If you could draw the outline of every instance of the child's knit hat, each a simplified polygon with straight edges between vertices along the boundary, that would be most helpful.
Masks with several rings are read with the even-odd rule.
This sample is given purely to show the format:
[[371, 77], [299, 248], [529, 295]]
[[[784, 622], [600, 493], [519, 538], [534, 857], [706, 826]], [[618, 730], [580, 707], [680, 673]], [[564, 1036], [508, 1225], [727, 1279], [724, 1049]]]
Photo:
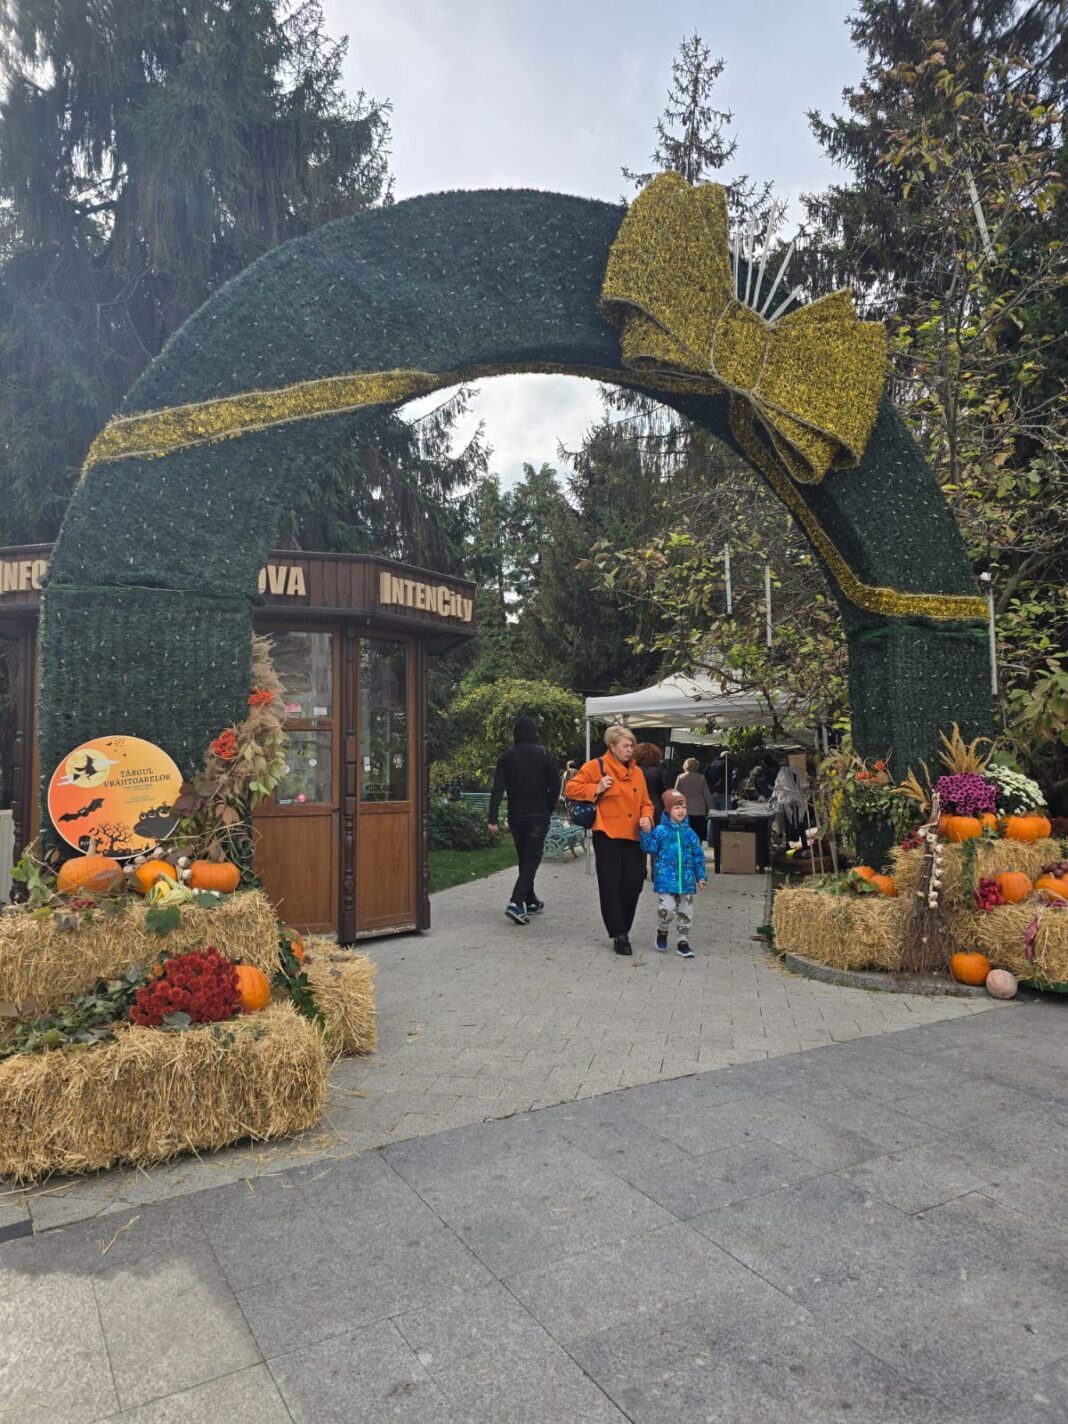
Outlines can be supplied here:
[[673, 806], [680, 803], [685, 804], [685, 797], [678, 791], [673, 789], [669, 789], [662, 792], [661, 800], [665, 811], [670, 811]]

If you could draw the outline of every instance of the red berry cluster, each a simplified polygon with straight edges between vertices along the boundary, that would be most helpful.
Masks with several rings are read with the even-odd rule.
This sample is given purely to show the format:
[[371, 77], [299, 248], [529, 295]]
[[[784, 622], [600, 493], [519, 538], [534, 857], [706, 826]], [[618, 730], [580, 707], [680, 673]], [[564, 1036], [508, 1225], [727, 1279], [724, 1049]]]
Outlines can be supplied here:
[[226, 729], [217, 737], [211, 741], [210, 746], [215, 755], [222, 760], [229, 761], [236, 759], [239, 749], [236, 735], [232, 729]]
[[996, 880], [984, 877], [979, 880], [978, 886], [974, 892], [973, 898], [977, 909], [986, 912], [1006, 903], [1005, 897], [1000, 886]]
[[166, 1015], [181, 1012], [188, 1014], [192, 1022], [214, 1022], [234, 1017], [240, 1006], [237, 974], [233, 965], [211, 946], [203, 952], [192, 952], [167, 959], [160, 976], [138, 990], [129, 1015], [132, 1022], [143, 1027], [160, 1027]]
[[923, 837], [916, 831], [910, 830], [904, 837], [900, 844], [901, 849], [908, 851], [920, 848], [924, 843]]

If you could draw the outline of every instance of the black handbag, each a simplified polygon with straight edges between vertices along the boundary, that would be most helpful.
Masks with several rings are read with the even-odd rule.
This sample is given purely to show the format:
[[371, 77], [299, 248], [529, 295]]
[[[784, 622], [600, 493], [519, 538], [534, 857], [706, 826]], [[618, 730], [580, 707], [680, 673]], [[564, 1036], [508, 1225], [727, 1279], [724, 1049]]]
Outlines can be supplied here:
[[[596, 816], [596, 803], [589, 801], [580, 801], [568, 800], [566, 804], [569, 817], [571, 824], [585, 831], [592, 829]], [[602, 777], [605, 775], [603, 758], [597, 758]]]

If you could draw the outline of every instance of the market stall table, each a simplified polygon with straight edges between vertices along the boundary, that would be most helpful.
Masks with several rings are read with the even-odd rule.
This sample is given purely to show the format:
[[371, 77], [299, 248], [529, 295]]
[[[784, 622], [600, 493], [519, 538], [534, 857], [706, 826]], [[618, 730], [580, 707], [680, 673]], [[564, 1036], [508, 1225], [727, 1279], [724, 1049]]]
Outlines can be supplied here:
[[721, 841], [723, 829], [751, 832], [755, 834], [757, 869], [762, 872], [769, 868], [771, 857], [771, 828], [777, 809], [769, 802], [747, 802], [731, 810], [713, 810], [708, 813], [708, 818], [715, 873], [720, 873]]

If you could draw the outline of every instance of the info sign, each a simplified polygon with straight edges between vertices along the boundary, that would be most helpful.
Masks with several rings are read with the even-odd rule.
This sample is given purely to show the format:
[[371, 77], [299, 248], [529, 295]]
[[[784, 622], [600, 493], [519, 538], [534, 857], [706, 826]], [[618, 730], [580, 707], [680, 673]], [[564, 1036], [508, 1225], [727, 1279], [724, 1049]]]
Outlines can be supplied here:
[[179, 794], [183, 778], [173, 760], [159, 747], [143, 739], [129, 736], [104, 736], [81, 744], [59, 764], [52, 776], [48, 792], [48, 812], [58, 833], [71, 847], [86, 853], [94, 846], [97, 853], [117, 857], [132, 856], [150, 849], [174, 830], [179, 818], [171, 809]]

